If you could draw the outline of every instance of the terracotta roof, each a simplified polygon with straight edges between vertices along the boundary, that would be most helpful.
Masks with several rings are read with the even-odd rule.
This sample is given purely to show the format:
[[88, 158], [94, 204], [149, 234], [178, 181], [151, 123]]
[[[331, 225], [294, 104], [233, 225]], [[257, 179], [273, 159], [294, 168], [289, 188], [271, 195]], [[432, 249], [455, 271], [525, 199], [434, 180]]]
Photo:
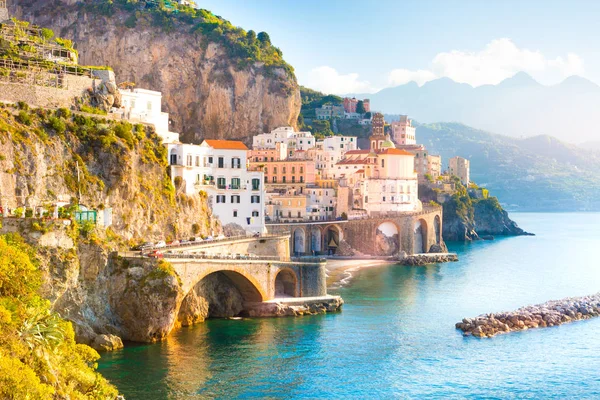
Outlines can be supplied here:
[[369, 150], [351, 150], [344, 153], [345, 155], [362, 154], [368, 154], [369, 152]]
[[404, 155], [413, 156], [415, 155], [411, 153], [402, 149], [388, 148], [389, 149], [385, 149], [378, 152], [378, 154], [383, 154], [388, 155], [386, 154], [399, 155]]
[[240, 141], [218, 140], [205, 140], [204, 142], [214, 149], [238, 150], [249, 150], [244, 143]]
[[356, 173], [363, 173], [366, 171], [364, 169], [360, 169], [356, 171], [354, 172]]

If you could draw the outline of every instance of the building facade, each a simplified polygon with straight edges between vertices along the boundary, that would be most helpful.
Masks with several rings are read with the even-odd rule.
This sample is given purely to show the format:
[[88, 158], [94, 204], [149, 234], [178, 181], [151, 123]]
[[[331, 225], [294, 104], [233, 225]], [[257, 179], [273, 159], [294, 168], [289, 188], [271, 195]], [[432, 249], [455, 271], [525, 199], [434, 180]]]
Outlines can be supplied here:
[[179, 133], [170, 132], [169, 127], [169, 114], [161, 111], [162, 97], [162, 93], [145, 89], [136, 88], [134, 89], [121, 89], [120, 92], [122, 99], [122, 108], [119, 110], [122, 114], [123, 118], [133, 122], [140, 122], [153, 124], [158, 135], [163, 139], [163, 143], [172, 143], [179, 142]]
[[253, 150], [266, 149], [276, 149], [276, 143], [285, 143], [288, 151], [288, 156], [294, 150], [307, 150], [315, 146], [316, 140], [311, 132], [295, 132], [292, 127], [280, 127], [273, 130], [269, 133], [260, 134], [253, 137]]
[[239, 225], [250, 232], [264, 232], [264, 208], [265, 194], [264, 177], [261, 170], [247, 170], [247, 155], [248, 149], [242, 142], [219, 140], [206, 140], [200, 145], [173, 143], [167, 145], [172, 179], [175, 186], [187, 194], [196, 194], [203, 191], [207, 195], [209, 204], [214, 215], [218, 217], [223, 226], [232, 223]]
[[449, 171], [450, 175], [453, 175], [458, 177], [463, 185], [468, 186], [470, 182], [470, 161], [464, 158], [456, 156], [449, 160]]
[[392, 138], [396, 144], [400, 146], [409, 145], [416, 145], [416, 128], [412, 125], [412, 121], [405, 115], [401, 115], [399, 121], [393, 121], [391, 124], [392, 134]]

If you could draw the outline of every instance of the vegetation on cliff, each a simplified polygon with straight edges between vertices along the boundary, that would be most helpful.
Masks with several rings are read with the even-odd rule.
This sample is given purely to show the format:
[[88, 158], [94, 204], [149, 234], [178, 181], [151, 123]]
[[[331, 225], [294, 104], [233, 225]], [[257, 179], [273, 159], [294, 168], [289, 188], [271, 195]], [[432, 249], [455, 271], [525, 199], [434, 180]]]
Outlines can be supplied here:
[[112, 399], [118, 396], [117, 390], [95, 371], [99, 357], [98, 353], [86, 345], [76, 344], [72, 325], [50, 310], [50, 303], [40, 296], [41, 274], [36, 264], [35, 250], [26, 244], [19, 235], [2, 235], [0, 239], [0, 397], [19, 399]]
[[282, 53], [280, 49], [272, 45], [269, 35], [265, 32], [256, 33], [252, 30], [246, 31], [240, 27], [236, 27], [226, 20], [205, 9], [199, 9], [168, 0], [95, 0], [85, 2], [84, 6], [88, 11], [97, 12], [107, 16], [112, 16], [118, 9], [127, 11], [129, 15], [124, 23], [127, 28], [134, 28], [138, 25], [146, 25], [150, 24], [159, 27], [167, 32], [172, 31], [177, 23], [183, 23], [189, 25], [193, 33], [199, 33], [206, 39], [204, 43], [205, 47], [210, 42], [218, 43], [224, 47], [231, 58], [237, 60], [237, 68], [242, 69], [251, 63], [257, 62], [264, 63], [265, 67], [283, 68], [295, 80], [294, 69], [283, 60]]
[[[151, 238], [154, 234], [170, 240], [180, 235], [192, 236], [192, 226], [201, 226], [201, 233], [210, 233], [212, 222], [206, 200], [199, 196], [191, 197], [178, 195], [169, 178], [166, 150], [152, 128], [73, 112], [66, 109], [50, 110], [40, 109], [30, 110], [25, 103], [15, 107], [0, 105], [0, 148], [4, 157], [0, 162], [0, 183], [4, 181], [5, 203], [14, 195], [27, 199], [28, 203], [49, 209], [61, 198], [70, 197], [72, 204], [84, 204], [89, 208], [101, 210], [112, 206], [115, 217], [111, 231], [115, 234], [134, 241]], [[17, 179], [7, 179], [13, 175]]]

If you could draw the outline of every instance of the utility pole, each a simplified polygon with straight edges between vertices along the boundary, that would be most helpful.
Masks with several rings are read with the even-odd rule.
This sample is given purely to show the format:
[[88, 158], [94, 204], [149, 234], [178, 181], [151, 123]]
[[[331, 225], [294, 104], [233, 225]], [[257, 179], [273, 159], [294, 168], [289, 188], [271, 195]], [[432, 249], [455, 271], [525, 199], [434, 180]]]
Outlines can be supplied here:
[[77, 160], [76, 163], [77, 174], [78, 190], [78, 196], [77, 200], [78, 202], [77, 206], [79, 207], [79, 206], [81, 202], [81, 196], [80, 177], [80, 173], [79, 164]]

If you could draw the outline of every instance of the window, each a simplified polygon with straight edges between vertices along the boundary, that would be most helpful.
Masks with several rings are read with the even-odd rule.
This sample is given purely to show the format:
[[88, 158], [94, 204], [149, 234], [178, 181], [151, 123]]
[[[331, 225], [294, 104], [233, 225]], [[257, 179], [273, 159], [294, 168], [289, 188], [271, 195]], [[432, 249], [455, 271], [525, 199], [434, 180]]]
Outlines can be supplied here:
[[231, 203], [234, 204], [239, 204], [240, 202], [240, 196], [238, 195], [232, 195], [231, 198]]
[[273, 176], [272, 178], [272, 182], [275, 183], [277, 183], [277, 177]]
[[200, 156], [196, 156], [195, 166], [198, 167], [200, 166]]
[[295, 174], [295, 168], [296, 167], [292, 166], [291, 173], [294, 174]]
[[260, 188], [260, 179], [256, 178], [253, 178], [252, 181], [252, 190], [259, 190]]
[[383, 159], [382, 158], [381, 163], [382, 165], [380, 166], [385, 167], [385, 160]]
[[285, 165], [282, 169], [282, 173], [285, 174], [286, 173], [286, 169]]
[[192, 155], [187, 155], [187, 166], [192, 166]]
[[266, 175], [264, 178], [264, 183], [267, 184], [268, 182], [268, 178]]
[[222, 177], [218, 177], [220, 178], [217, 178], [217, 185], [218, 189], [225, 189], [226, 187], [226, 178]]
[[218, 157], [218, 168], [224, 168], [224, 158], [222, 157]]
[[277, 167], [274, 167], [273, 170], [273, 174], [277, 174]]
[[292, 183], [295, 183], [295, 176], [292, 176]]
[[208, 158], [208, 162], [209, 164], [213, 164], [214, 161], [212, 156], [209, 156]]
[[236, 168], [237, 169], [241, 168], [241, 162], [240, 158], [232, 158], [232, 168]]
[[233, 212], [233, 217], [237, 217], [238, 216], [238, 212], [239, 211], [235, 210]]
[[286, 178], [284, 175], [282, 178], [282, 183], [286, 183]]
[[226, 203], [226, 196], [224, 195], [217, 195], [216, 198], [216, 202], [219, 203]]
[[251, 203], [260, 203], [260, 196], [256, 195], [252, 195], [251, 198]]
[[291, 211], [288, 211], [288, 217], [291, 218]]
[[386, 198], [384, 195], [383, 197], [383, 202], [387, 201], [386, 200]]
[[301, 218], [301, 213], [299, 210], [298, 212], [297, 215], [298, 213], [298, 218]]
[[235, 189], [236, 190], [240, 189], [240, 178], [232, 178], [231, 181], [231, 189]]
[[252, 211], [252, 217], [259, 217], [259, 211]]

